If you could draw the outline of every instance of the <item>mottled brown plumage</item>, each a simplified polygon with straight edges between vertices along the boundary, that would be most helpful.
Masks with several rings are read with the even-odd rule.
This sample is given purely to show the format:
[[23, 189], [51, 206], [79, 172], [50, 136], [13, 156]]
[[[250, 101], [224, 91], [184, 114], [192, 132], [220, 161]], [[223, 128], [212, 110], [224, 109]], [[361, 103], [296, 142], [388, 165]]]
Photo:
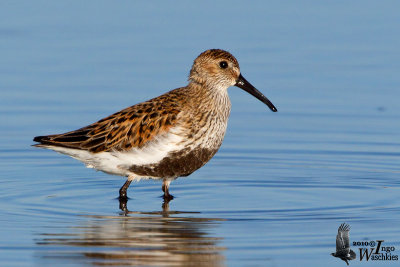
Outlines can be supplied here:
[[87, 150], [94, 153], [113, 151], [127, 151], [134, 147], [141, 147], [159, 134], [167, 131], [176, 123], [177, 115], [182, 107], [180, 104], [183, 96], [179, 94], [179, 88], [166, 94], [142, 103], [129, 107], [90, 125], [77, 130], [61, 134], [35, 137], [34, 141], [39, 142], [44, 145], [50, 145], [59, 146], [76, 149]]
[[127, 108], [83, 128], [62, 134], [35, 137], [34, 141], [40, 142], [35, 146], [47, 148], [69, 155], [83, 162], [88, 166], [108, 173], [127, 176], [128, 180], [120, 190], [120, 198], [126, 198], [126, 191], [132, 180], [144, 178], [163, 179], [163, 189], [165, 197], [170, 197], [168, 190], [170, 181], [180, 176], [187, 176], [208, 162], [214, 155], [220, 147], [225, 133], [230, 110], [230, 103], [227, 91], [228, 87], [235, 85], [250, 93], [276, 111], [272, 103], [241, 76], [238, 62], [230, 53], [217, 49], [211, 49], [200, 54], [195, 60], [189, 76], [189, 84], [185, 87], [179, 88], [147, 101]]

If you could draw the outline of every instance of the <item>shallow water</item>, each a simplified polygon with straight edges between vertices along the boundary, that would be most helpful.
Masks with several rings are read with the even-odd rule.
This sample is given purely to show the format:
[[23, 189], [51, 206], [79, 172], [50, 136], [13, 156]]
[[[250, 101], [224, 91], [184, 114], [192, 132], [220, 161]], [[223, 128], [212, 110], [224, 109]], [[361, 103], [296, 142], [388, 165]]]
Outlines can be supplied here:
[[[0, 144], [0, 266], [104, 265], [197, 266], [344, 266], [344, 262], [329, 255], [334, 251], [337, 228], [344, 221], [351, 225], [351, 241], [385, 240], [385, 245], [400, 248], [400, 140], [400, 90], [399, 61], [400, 30], [399, 3], [393, 2], [255, 2], [251, 5], [238, 2], [191, 4], [181, 2], [173, 7], [167, 4], [86, 2], [19, 2], [6, 3], [0, 10], [0, 91], [1, 137]], [[130, 186], [127, 214], [120, 210], [116, 196], [125, 179], [87, 169], [79, 162], [54, 152], [31, 147], [33, 136], [77, 129], [116, 111], [185, 84], [188, 72], [194, 58], [203, 50], [216, 47], [227, 49], [238, 58], [244, 76], [271, 99], [280, 112], [273, 113], [261, 103], [237, 88], [230, 89], [233, 110], [224, 143], [217, 155], [204, 167], [187, 178], [181, 178], [171, 183], [171, 192], [176, 197], [169, 203], [163, 203], [159, 181], [143, 181]], [[395, 265], [399, 262], [360, 261], [358, 257], [351, 265]]]

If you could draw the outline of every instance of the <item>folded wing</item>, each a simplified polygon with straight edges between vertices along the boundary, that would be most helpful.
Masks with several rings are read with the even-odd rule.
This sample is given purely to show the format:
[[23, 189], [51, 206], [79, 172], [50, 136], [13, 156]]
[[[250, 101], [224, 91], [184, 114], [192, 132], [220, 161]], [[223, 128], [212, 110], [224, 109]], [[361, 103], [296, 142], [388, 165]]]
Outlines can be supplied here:
[[134, 147], [141, 147], [161, 133], [166, 132], [177, 123], [177, 116], [180, 111], [179, 102], [170, 97], [168, 98], [164, 95], [155, 99], [125, 109], [90, 125], [77, 130], [61, 134], [42, 136], [36, 136], [33, 140], [41, 144], [35, 145], [41, 147], [56, 146], [84, 150], [96, 153], [104, 151], [126, 151]]

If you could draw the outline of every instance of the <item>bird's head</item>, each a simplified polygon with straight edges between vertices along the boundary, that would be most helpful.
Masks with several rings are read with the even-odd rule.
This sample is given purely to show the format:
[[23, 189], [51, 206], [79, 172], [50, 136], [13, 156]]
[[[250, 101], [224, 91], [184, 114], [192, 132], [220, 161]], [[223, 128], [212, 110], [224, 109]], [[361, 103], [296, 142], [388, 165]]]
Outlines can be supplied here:
[[236, 86], [251, 94], [269, 107], [272, 111], [276, 112], [277, 110], [275, 106], [259, 91], [244, 78], [241, 74], [239, 64], [235, 57], [228, 52], [220, 49], [211, 49], [205, 51], [198, 56], [195, 60], [189, 75], [189, 81], [197, 83], [213, 90], [225, 90], [231, 86]]

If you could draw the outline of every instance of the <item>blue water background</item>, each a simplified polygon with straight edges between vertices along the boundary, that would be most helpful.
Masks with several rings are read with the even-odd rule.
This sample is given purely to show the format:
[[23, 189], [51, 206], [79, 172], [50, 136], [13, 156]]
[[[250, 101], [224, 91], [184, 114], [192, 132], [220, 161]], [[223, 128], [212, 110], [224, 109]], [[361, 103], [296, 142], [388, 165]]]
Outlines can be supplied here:
[[[351, 224], [350, 241], [385, 240], [385, 244], [400, 249], [400, 74], [400, 5], [398, 1], [207, 1], [142, 2], [79, 1], [3, 1], [0, 12], [0, 266], [134, 265], [169, 266], [310, 266], [342, 266], [346, 263], [329, 255], [334, 251], [337, 228], [343, 221]], [[121, 213], [115, 196], [125, 179], [87, 169], [74, 159], [52, 152], [31, 147], [33, 136], [70, 131], [89, 124], [114, 112], [186, 84], [188, 72], [195, 57], [208, 48], [223, 48], [233, 53], [240, 62], [242, 74], [277, 106], [279, 112], [273, 113], [264, 105], [238, 88], [229, 88], [233, 109], [224, 143], [217, 155], [204, 167], [187, 178], [178, 179], [170, 185], [175, 198], [167, 207], [162, 205], [160, 182], [144, 181], [132, 185], [129, 191], [128, 214]], [[372, 266], [396, 266], [398, 262], [368, 262]], [[358, 258], [350, 265], [361, 266], [367, 264]]]

